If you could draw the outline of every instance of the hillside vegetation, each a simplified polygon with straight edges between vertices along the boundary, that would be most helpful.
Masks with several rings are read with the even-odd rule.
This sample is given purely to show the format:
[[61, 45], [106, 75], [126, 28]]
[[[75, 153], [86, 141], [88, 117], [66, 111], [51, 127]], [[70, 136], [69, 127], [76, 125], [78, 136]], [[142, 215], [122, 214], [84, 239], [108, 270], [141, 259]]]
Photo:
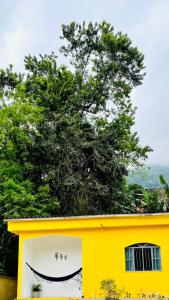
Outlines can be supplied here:
[[152, 188], [157, 188], [162, 187], [162, 186], [159, 179], [159, 175], [162, 174], [165, 178], [168, 183], [169, 181], [169, 168], [168, 166], [156, 165], [151, 165], [149, 168], [145, 169], [141, 169], [136, 173], [129, 174], [128, 179], [128, 183], [130, 184], [135, 183], [141, 185], [145, 188], [151, 189]]

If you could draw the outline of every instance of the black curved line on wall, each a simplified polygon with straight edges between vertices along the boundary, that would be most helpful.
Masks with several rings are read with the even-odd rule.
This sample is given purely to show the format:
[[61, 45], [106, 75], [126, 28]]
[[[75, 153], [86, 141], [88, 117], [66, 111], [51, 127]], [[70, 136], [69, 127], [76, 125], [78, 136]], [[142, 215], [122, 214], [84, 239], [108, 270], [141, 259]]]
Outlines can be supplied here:
[[55, 282], [60, 282], [69, 280], [79, 274], [82, 270], [82, 268], [81, 268], [75, 272], [66, 276], [60, 277], [53, 277], [47, 276], [38, 272], [34, 269], [26, 262], [26, 264], [31, 270], [33, 272], [38, 276], [43, 279], [48, 281]]

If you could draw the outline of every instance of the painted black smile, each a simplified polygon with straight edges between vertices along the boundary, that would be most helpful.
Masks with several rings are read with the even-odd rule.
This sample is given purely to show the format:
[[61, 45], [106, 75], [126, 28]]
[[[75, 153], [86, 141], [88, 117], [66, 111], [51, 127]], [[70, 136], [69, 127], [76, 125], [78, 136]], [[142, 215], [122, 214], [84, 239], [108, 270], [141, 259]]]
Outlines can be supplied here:
[[32, 272], [41, 278], [48, 281], [55, 282], [60, 282], [69, 280], [79, 274], [82, 270], [82, 268], [79, 269], [75, 272], [65, 276], [59, 277], [53, 277], [47, 276], [38, 272], [34, 269], [26, 262], [27, 266], [31, 269]]

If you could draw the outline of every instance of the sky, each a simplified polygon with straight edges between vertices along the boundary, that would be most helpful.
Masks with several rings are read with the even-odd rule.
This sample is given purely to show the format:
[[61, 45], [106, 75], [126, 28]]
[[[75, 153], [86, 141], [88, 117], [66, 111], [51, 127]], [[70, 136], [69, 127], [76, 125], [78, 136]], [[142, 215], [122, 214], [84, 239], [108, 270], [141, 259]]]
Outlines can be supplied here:
[[16, 71], [24, 71], [24, 56], [29, 54], [33, 55], [44, 54], [49, 54], [53, 51], [57, 54], [61, 42], [59, 38], [61, 34], [61, 25], [74, 21], [80, 22], [84, 21], [100, 22], [104, 20], [111, 23], [114, 27], [115, 31], [121, 31], [128, 34], [132, 41], [134, 46], [136, 46], [143, 52], [145, 56], [146, 76], [142, 85], [135, 89], [132, 94], [133, 103], [137, 106], [135, 130], [137, 131], [142, 145], [148, 145], [154, 150], [149, 156], [147, 164], [165, 165], [169, 165], [169, 59], [169, 0], [0, 0], [0, 68], [5, 68], [12, 62]]

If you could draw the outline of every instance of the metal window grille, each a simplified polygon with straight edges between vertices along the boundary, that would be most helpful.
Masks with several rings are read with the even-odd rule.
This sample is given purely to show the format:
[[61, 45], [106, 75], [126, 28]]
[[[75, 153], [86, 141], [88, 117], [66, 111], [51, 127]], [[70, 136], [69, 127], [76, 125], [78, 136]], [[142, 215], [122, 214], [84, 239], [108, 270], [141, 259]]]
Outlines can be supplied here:
[[161, 268], [160, 247], [157, 246], [152, 244], [144, 243], [140, 243], [142, 244], [136, 244], [125, 248], [126, 264], [126, 271], [156, 271], [161, 270]]

